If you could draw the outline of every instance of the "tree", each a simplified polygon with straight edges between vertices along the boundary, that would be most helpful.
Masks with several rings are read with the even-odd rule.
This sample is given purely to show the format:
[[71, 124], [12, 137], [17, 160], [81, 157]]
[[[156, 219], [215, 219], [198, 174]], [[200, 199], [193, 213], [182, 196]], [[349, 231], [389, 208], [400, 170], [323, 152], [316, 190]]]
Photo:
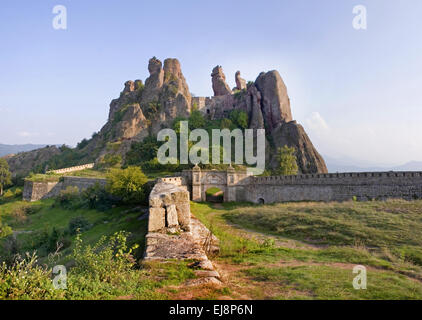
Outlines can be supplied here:
[[189, 128], [192, 130], [200, 128], [204, 128], [204, 127], [206, 123], [205, 119], [199, 110], [196, 110], [192, 111], [190, 116], [189, 119]]
[[277, 170], [276, 168], [276, 173], [280, 175], [295, 175], [298, 173], [298, 169], [297, 160], [295, 154], [296, 151], [294, 147], [289, 147], [286, 145], [283, 147], [278, 149], [277, 157], [277, 161], [278, 161], [280, 166]]
[[107, 182], [106, 189], [110, 194], [119, 198], [126, 203], [140, 203], [144, 201], [146, 196], [146, 188], [143, 186], [147, 183], [148, 179], [139, 167], [131, 166], [125, 169], [111, 169], [107, 176]]
[[238, 128], [245, 129], [248, 127], [248, 117], [247, 113], [241, 110], [232, 110], [229, 116], [230, 119]]
[[158, 150], [160, 146], [160, 142], [158, 142], [156, 137], [152, 136], [148, 136], [141, 142], [134, 142], [131, 144], [131, 148], [126, 154], [125, 160], [127, 165], [140, 165], [144, 162], [150, 161], [150, 160], [154, 159], [157, 155]]
[[11, 178], [11, 173], [9, 170], [9, 166], [6, 160], [2, 158], [0, 158], [0, 196], [4, 195], [3, 194], [3, 189], [8, 185], [12, 183]]

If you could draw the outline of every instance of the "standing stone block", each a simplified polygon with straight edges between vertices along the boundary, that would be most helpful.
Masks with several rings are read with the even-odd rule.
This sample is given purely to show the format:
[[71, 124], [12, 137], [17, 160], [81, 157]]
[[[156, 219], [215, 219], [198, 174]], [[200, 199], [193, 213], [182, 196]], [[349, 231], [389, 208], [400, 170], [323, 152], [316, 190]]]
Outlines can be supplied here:
[[162, 200], [158, 197], [150, 197], [149, 202], [149, 206], [152, 207], [161, 207], [162, 205]]
[[176, 206], [178, 219], [179, 225], [186, 231], [190, 231], [191, 214], [190, 209], [190, 205], [189, 201], [184, 203], [180, 203]]
[[176, 207], [175, 205], [171, 205], [166, 208], [167, 216], [167, 226], [171, 228], [179, 226], [178, 225], [178, 216], [177, 212]]
[[150, 207], [149, 212], [148, 232], [155, 232], [165, 228], [165, 209], [163, 208], [151, 208]]

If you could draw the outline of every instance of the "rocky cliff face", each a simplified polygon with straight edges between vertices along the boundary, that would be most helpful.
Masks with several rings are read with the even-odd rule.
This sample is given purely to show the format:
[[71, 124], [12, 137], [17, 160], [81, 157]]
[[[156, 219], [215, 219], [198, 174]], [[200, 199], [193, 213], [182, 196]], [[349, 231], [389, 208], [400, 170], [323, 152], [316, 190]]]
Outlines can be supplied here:
[[[216, 119], [221, 119], [226, 118], [233, 109], [239, 109], [245, 111], [249, 116], [249, 128], [254, 129], [266, 129], [267, 147], [266, 154], [267, 164], [273, 168], [277, 167], [276, 155], [278, 148], [287, 145], [296, 149], [296, 153], [299, 169], [301, 173], [324, 173], [328, 172], [325, 162], [321, 156], [317, 151], [302, 126], [293, 120], [287, 88], [277, 70], [266, 72], [262, 72], [257, 78], [254, 83], [250, 83], [244, 88], [245, 81], [240, 78], [240, 72], [236, 72], [235, 78], [237, 85], [237, 91], [233, 94], [226, 93], [221, 96], [222, 91], [214, 89], [215, 94], [212, 100], [207, 103], [205, 107], [211, 118]], [[218, 74], [224, 75], [222, 68], [218, 65]], [[214, 88], [215, 75], [212, 79]]]
[[[249, 128], [256, 129], [266, 129], [267, 146], [266, 151], [266, 157], [269, 166], [276, 167], [276, 153], [278, 148], [286, 145], [295, 147], [300, 173], [326, 173], [327, 169], [324, 161], [312, 144], [302, 126], [293, 121], [287, 89], [278, 71], [262, 72], [255, 81], [247, 84], [238, 71], [235, 76], [236, 86], [232, 91], [226, 82], [226, 78], [221, 66], [216, 66], [212, 71], [211, 77], [214, 97], [210, 98], [192, 98], [185, 78], [182, 72], [180, 62], [176, 59], [165, 59], [164, 64], [158, 59], [154, 57], [148, 63], [149, 77], [145, 80], [145, 84], [140, 80], [128, 81], [124, 84], [124, 88], [119, 97], [111, 101], [108, 121], [99, 132], [82, 147], [77, 150], [79, 164], [85, 160], [90, 162], [94, 159], [100, 160], [108, 153], [120, 154], [124, 158], [133, 141], [141, 141], [148, 136], [155, 136], [161, 129], [172, 127], [175, 117], [188, 117], [193, 107], [197, 107], [207, 117], [211, 119], [220, 119], [227, 118], [231, 111], [238, 109], [246, 112], [249, 117]], [[22, 172], [29, 172], [30, 168], [60, 152], [58, 148], [25, 154], [9, 159], [12, 170]]]

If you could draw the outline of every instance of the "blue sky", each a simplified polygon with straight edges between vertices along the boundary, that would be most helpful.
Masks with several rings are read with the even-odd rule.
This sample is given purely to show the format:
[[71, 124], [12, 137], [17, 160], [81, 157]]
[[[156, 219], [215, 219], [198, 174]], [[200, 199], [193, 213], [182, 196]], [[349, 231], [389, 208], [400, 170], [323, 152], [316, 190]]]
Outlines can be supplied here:
[[[164, 1], [90, 1], [76, 0], [36, 1], [2, 0], [0, 6], [0, 143], [65, 143], [71, 145], [99, 130], [106, 120], [110, 101], [118, 96], [126, 79], [144, 79], [148, 76], [147, 61], [153, 56], [160, 58], [177, 57], [193, 94], [207, 96], [212, 95], [210, 72], [215, 65], [222, 65], [230, 86], [234, 86], [234, 73], [239, 69], [246, 80], [255, 80], [261, 71], [278, 69], [288, 88], [294, 118], [302, 123], [319, 151], [332, 157], [349, 157], [379, 164], [398, 164], [413, 160], [422, 160], [422, 144], [421, 139], [422, 99], [422, 1], [418, 0], [346, 0], [202, 1], [196, 0]], [[353, 7], [360, 4], [367, 6], [368, 30], [356, 30], [352, 27]], [[66, 5], [68, 18], [68, 30], [53, 30], [53, 6]]]

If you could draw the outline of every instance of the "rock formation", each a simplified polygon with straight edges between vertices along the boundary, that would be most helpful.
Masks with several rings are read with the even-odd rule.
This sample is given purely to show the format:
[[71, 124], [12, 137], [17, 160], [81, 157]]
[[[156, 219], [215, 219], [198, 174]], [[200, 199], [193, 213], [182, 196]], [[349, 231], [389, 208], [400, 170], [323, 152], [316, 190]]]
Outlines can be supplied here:
[[270, 130], [275, 128], [282, 124], [293, 120], [290, 105], [290, 100], [287, 93], [287, 89], [279, 73], [276, 70], [265, 73], [261, 73], [255, 81], [256, 88], [261, 92], [262, 98], [262, 112], [267, 125]]
[[222, 96], [232, 94], [232, 92], [226, 82], [226, 78], [223, 72], [223, 70], [221, 66], [216, 66], [212, 71], [211, 78], [212, 76], [212, 87], [214, 92], [214, 96]]
[[241, 90], [246, 89], [246, 80], [240, 77], [240, 71], [237, 71], [235, 75], [236, 88], [237, 90]]
[[[164, 64], [154, 56], [148, 63], [149, 76], [145, 81], [145, 86], [141, 80], [130, 80], [125, 82], [123, 90], [118, 98], [111, 101], [108, 120], [99, 133], [94, 135], [83, 147], [77, 150], [81, 153], [77, 164], [99, 161], [108, 153], [120, 154], [124, 158], [133, 141], [141, 141], [148, 136], [155, 136], [162, 128], [171, 128], [176, 117], [188, 117], [194, 105], [210, 120], [227, 118], [233, 110], [241, 110], [247, 113], [249, 120], [249, 129], [266, 129], [266, 153], [267, 165], [277, 167], [276, 158], [277, 149], [286, 145], [295, 147], [300, 173], [323, 173], [328, 172], [324, 161], [312, 144], [302, 126], [293, 121], [287, 89], [280, 75], [277, 71], [262, 72], [253, 83], [246, 84], [245, 80], [240, 77], [240, 72], [236, 72], [236, 92], [233, 94], [228, 85], [221, 66], [216, 66], [212, 71], [212, 86], [214, 93], [214, 97], [208, 98], [191, 96], [188, 85], [182, 71], [180, 63], [177, 59], [165, 59]], [[8, 160], [13, 172], [28, 173], [34, 165], [39, 167], [41, 159], [45, 161], [61, 151], [56, 148], [37, 158], [36, 153], [12, 157]], [[21, 171], [18, 167], [25, 168]]]

